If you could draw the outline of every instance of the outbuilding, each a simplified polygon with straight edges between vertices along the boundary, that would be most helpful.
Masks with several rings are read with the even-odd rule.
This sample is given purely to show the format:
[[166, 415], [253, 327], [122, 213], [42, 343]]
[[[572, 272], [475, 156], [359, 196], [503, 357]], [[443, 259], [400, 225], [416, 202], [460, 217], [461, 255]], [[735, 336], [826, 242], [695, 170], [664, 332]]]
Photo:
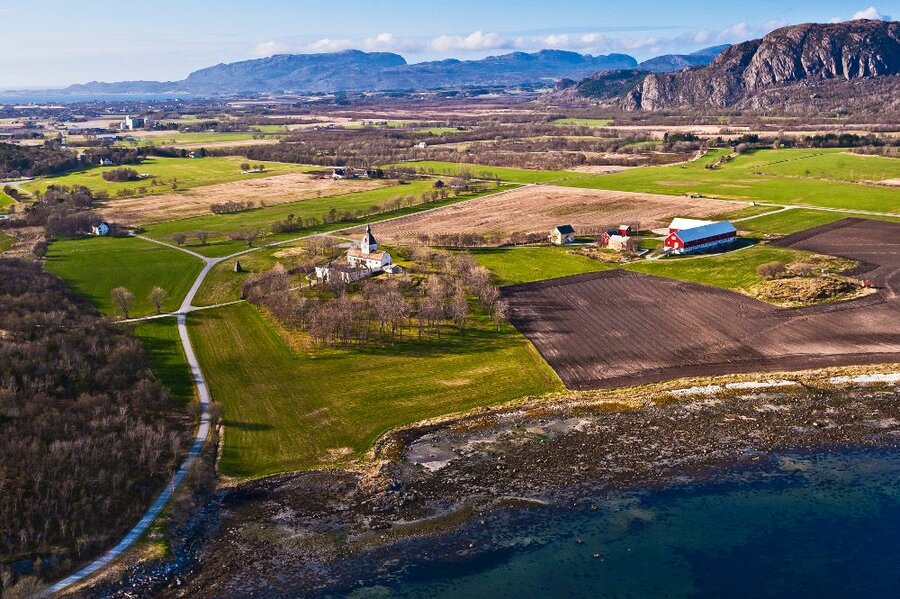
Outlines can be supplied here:
[[108, 223], [104, 222], [100, 222], [91, 226], [91, 234], [95, 236], [104, 236], [108, 235], [110, 231], [110, 227]]
[[553, 244], [558, 245], [572, 244], [575, 240], [575, 231], [572, 225], [560, 225], [553, 228], [548, 236], [549, 241]]
[[678, 254], [700, 252], [731, 244], [735, 241], [737, 234], [735, 227], [728, 221], [714, 222], [703, 226], [680, 230], [670, 233], [664, 240], [663, 251], [667, 253]]
[[714, 223], [715, 221], [704, 220], [675, 217], [672, 221], [668, 228], [669, 234], [682, 230], [700, 227]]

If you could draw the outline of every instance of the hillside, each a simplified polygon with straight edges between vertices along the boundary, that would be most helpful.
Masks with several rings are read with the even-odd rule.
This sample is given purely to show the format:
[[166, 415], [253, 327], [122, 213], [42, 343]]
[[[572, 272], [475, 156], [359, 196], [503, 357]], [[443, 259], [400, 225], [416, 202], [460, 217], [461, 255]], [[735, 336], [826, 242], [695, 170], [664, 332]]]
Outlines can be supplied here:
[[391, 53], [349, 50], [335, 53], [282, 55], [213, 66], [193, 72], [183, 81], [165, 82], [139, 81], [111, 83], [95, 82], [71, 86], [64, 91], [71, 94], [106, 93], [160, 93], [175, 92], [209, 95], [248, 93], [367, 91], [491, 85], [514, 85], [556, 80], [567, 77], [583, 77], [600, 70], [633, 68], [638, 64], [633, 57], [621, 54], [595, 56], [556, 50], [543, 50], [533, 53], [518, 52], [465, 61], [455, 59], [409, 64], [402, 56]]
[[895, 110], [900, 80], [900, 23], [869, 20], [858, 20], [835, 24], [805, 24], [780, 28], [760, 39], [744, 42], [725, 49], [707, 66], [674, 73], [652, 73], [640, 78], [622, 97], [613, 97], [616, 89], [605, 72], [575, 84], [576, 94], [570, 90], [562, 99], [612, 100], [629, 111], [654, 111], [699, 108], [733, 108], [755, 109], [814, 106], [818, 109], [881, 109]]

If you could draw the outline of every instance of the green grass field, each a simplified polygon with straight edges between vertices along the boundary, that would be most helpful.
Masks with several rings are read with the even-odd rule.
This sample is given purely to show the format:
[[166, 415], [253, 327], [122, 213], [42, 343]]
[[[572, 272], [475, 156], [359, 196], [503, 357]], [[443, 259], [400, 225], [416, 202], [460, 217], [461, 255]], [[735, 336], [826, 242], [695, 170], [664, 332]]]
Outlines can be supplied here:
[[[365, 210], [395, 197], [411, 195], [418, 197], [433, 187], [431, 181], [423, 180], [400, 186], [396, 185], [355, 193], [305, 200], [233, 214], [217, 215], [213, 214], [159, 223], [147, 227], [147, 236], [159, 239], [167, 239], [172, 233], [203, 230], [211, 233], [208, 245], [204, 246], [188, 244], [193, 250], [208, 256], [224, 256], [247, 248], [243, 241], [231, 241], [226, 237], [229, 232], [269, 227], [275, 221], [284, 219], [290, 214], [300, 217], [320, 217], [332, 208], [341, 211]], [[365, 222], [372, 222], [456, 203], [505, 189], [502, 185], [484, 192], [465, 194], [426, 204], [419, 204], [391, 212], [374, 215], [365, 218]], [[352, 223], [334, 223], [305, 229], [300, 231], [270, 236], [256, 245], [294, 238], [314, 233], [335, 230], [352, 226]]]
[[[778, 150], [763, 150], [740, 156], [714, 170], [703, 168], [724, 154], [726, 150], [713, 150], [700, 160], [686, 164], [638, 168], [603, 176], [582, 175], [558, 182], [567, 186], [677, 195], [688, 193], [700, 193], [708, 197], [835, 208], [867, 210], [900, 214], [900, 189], [835, 180], [853, 173], [900, 175], [900, 160], [862, 156], [836, 151], [817, 150], [817, 155], [808, 150], [782, 149]], [[843, 170], [831, 173], [828, 180], [818, 179], [800, 173], [824, 173], [839, 167]]]
[[480, 316], [465, 334], [453, 333], [425, 344], [399, 343], [395, 348], [363, 350], [320, 350], [310, 355], [294, 352], [256, 309], [250, 305], [242, 304], [193, 313], [188, 318], [191, 336], [215, 400], [224, 406], [225, 432], [221, 471], [226, 476], [248, 478], [343, 463], [364, 454], [381, 434], [392, 428], [427, 418], [564, 389], [560, 381], [526, 339], [506, 324], [500, 333]]
[[[300, 244], [287, 244], [271, 248], [262, 248], [257, 251], [222, 261], [210, 270], [193, 300], [193, 304], [197, 306], [206, 306], [240, 299], [240, 290], [245, 280], [256, 273], [261, 273], [271, 269], [279, 262], [289, 264], [289, 260], [280, 260], [275, 254], [285, 249]], [[241, 262], [242, 272], [234, 272], [234, 268], [237, 261]]]
[[[743, 221], [736, 224], [741, 230], [763, 233], [787, 235], [807, 229], [828, 224], [845, 218], [858, 216], [851, 213], [845, 213], [834, 211], [821, 211], [801, 209], [790, 209], [784, 211]], [[900, 216], [895, 218], [887, 217], [870, 217], [864, 217], [870, 220], [880, 220], [900, 223]]]
[[15, 238], [12, 236], [0, 231], [0, 252], [4, 252], [12, 247], [15, 242]]
[[517, 183], [547, 183], [578, 176], [577, 173], [566, 171], [544, 171], [480, 165], [476, 164], [433, 161], [416, 161], [402, 163], [395, 166], [410, 167], [414, 168], [418, 171], [424, 173], [453, 176], [457, 175], [464, 169], [468, 170], [473, 177], [480, 178], [498, 177], [502, 180]]
[[184, 405], [194, 400], [195, 392], [192, 375], [179, 338], [175, 317], [144, 321], [134, 326], [133, 330], [135, 335], [143, 344], [151, 359], [154, 372], [157, 376], [169, 389], [171, 393], [171, 399], [180, 405]]
[[556, 125], [573, 126], [598, 127], [605, 127], [610, 125], [613, 123], [613, 119], [588, 118], [561, 118], [559, 119], [555, 119], [551, 122]]
[[102, 173], [117, 167], [95, 167], [55, 177], [42, 178], [22, 185], [30, 191], [45, 191], [49, 185], [61, 185], [65, 186], [82, 185], [95, 190], [105, 190], [112, 196], [120, 189], [131, 189], [146, 188], [147, 194], [172, 192], [170, 180], [176, 178], [179, 190], [246, 179], [267, 177], [297, 172], [307, 172], [317, 167], [283, 163], [263, 162], [266, 166], [266, 172], [242, 174], [239, 167], [243, 163], [260, 163], [239, 157], [210, 157], [201, 159], [152, 157], [137, 165], [126, 165], [141, 174], [150, 174], [163, 184], [155, 187], [150, 185], [150, 179], [124, 182], [110, 182], [102, 179]]
[[[193, 132], [185, 133], [173, 131], [171, 135], [142, 137], [138, 137], [138, 142], [124, 141], [116, 142], [116, 146], [125, 147], [195, 145], [201, 145], [205, 143], [240, 142], [253, 139], [254, 135], [259, 135], [259, 132], [227, 132], [223, 133], [215, 132]], [[283, 132], [285, 126], [280, 126]]]
[[758, 266], [767, 262], [778, 261], [789, 264], [809, 255], [809, 253], [791, 249], [774, 247], [766, 245], [757, 245], [729, 253], [708, 256], [676, 258], [632, 263], [626, 266], [627, 270], [690, 282], [704, 284], [739, 291], [748, 291], [761, 281], [756, 271]]
[[494, 277], [495, 283], [502, 286], [524, 283], [597, 271], [611, 268], [611, 265], [583, 256], [570, 254], [567, 248], [551, 246], [528, 247], [492, 249], [476, 249], [470, 251], [479, 264], [490, 270]]
[[[0, 212], [7, 212], [7, 207], [17, 203], [14, 199], [0, 189]], [[0, 188], [2, 188], [1, 184]]]
[[50, 245], [47, 258], [47, 268], [64, 279], [77, 291], [86, 297], [106, 314], [117, 314], [110, 298], [111, 289], [121, 286], [127, 287], [136, 297], [129, 316], [134, 317], [152, 314], [156, 311], [147, 297], [155, 285], [165, 289], [169, 297], [163, 307], [164, 311], [171, 311], [177, 308], [202, 268], [202, 261], [182, 252], [136, 238], [93, 237], [81, 239], [53, 241]]

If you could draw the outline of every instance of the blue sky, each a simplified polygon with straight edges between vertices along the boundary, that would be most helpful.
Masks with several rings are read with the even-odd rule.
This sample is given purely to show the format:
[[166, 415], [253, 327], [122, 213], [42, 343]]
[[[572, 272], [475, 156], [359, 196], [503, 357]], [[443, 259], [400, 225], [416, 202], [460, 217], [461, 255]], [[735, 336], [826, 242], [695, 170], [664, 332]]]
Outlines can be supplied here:
[[711, 45], [736, 42], [758, 37], [781, 25], [812, 21], [844, 20], [858, 16], [883, 18], [900, 17], [900, 0], [862, 0], [762, 0], [735, 2], [699, 0], [679, 2], [660, 0], [597, 1], [571, 0], [393, 0], [344, 0], [336, 2], [297, 0], [159, 0], [151, 1], [73, 0], [1, 0], [0, 11], [0, 88], [53, 87], [94, 80], [109, 81], [136, 79], [171, 80], [184, 78], [190, 71], [209, 65], [289, 52], [318, 52], [354, 48], [397, 52], [412, 62], [450, 57], [475, 58], [517, 50], [532, 51], [542, 48], [559, 48], [594, 54], [622, 51], [642, 60], [662, 53], [687, 52]]

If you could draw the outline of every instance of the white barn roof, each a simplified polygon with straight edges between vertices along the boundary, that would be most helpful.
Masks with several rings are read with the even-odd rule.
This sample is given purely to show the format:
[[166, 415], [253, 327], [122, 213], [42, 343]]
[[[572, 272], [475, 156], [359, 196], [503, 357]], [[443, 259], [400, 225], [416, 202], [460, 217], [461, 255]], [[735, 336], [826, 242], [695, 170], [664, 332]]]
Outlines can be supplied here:
[[729, 221], [722, 221], [720, 222], [713, 222], [703, 226], [680, 230], [675, 235], [685, 243], [687, 243], [721, 235], [736, 234], [736, 229]]
[[702, 220], [685, 218], [675, 217], [669, 226], [670, 229], [675, 229], [682, 230], [705, 226], [706, 225], [713, 224], [715, 221]]

